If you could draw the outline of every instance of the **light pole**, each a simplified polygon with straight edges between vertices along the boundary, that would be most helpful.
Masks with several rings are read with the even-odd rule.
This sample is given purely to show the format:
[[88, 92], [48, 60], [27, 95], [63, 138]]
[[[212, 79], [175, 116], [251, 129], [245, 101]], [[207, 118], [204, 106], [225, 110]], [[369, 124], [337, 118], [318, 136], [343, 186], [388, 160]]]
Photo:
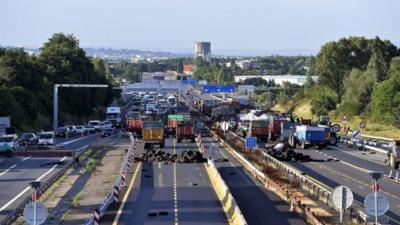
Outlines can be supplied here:
[[91, 84], [54, 84], [53, 105], [53, 130], [56, 131], [58, 126], [58, 89], [59, 87], [74, 88], [78, 87], [79, 88], [107, 88], [108, 86], [109, 85]]

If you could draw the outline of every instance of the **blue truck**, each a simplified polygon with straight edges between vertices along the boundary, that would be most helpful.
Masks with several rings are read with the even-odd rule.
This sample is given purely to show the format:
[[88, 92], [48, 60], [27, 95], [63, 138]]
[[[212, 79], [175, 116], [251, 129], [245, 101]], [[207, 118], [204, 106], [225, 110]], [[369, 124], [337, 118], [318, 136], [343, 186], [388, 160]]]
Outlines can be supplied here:
[[305, 149], [309, 146], [317, 146], [318, 148], [322, 148], [327, 146], [330, 142], [330, 129], [326, 127], [314, 127], [306, 125], [299, 125], [301, 126], [296, 126], [296, 130], [295, 134], [298, 144], [302, 147], [300, 148]]

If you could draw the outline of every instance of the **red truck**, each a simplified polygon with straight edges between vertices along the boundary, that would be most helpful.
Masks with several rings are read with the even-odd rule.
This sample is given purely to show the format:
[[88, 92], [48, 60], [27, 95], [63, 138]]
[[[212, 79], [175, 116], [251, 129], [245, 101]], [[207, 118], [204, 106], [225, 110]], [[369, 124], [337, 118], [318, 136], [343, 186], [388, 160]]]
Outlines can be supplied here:
[[195, 142], [195, 133], [193, 123], [189, 121], [182, 121], [177, 124], [176, 134], [177, 140], [178, 143], [182, 141], [182, 139], [189, 139], [192, 141], [190, 142]]
[[176, 130], [178, 122], [177, 120], [171, 120], [169, 119], [167, 123], [167, 134], [170, 135], [174, 135], [176, 134]]
[[129, 132], [131, 132], [137, 136], [141, 136], [142, 135], [143, 121], [140, 119], [127, 119], [126, 122], [126, 127]]
[[265, 120], [259, 120], [255, 121], [252, 121], [252, 127], [251, 136], [257, 137], [258, 140], [268, 140], [269, 132], [269, 121]]
[[282, 123], [287, 122], [289, 121], [287, 119], [279, 118], [272, 118], [269, 125], [269, 136], [270, 140], [274, 141], [277, 138], [281, 136], [281, 129]]

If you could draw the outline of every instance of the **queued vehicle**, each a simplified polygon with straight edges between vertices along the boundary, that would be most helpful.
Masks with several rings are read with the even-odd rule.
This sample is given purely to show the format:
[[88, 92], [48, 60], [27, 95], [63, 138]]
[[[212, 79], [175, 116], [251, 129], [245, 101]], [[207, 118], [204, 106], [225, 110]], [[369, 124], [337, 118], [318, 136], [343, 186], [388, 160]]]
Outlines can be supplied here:
[[85, 125], [84, 128], [87, 134], [92, 134], [96, 133], [96, 128], [94, 126], [90, 125]]
[[109, 121], [102, 121], [104, 122], [100, 122], [100, 126], [99, 124], [100, 130], [104, 130], [108, 128], [112, 128], [113, 126], [113, 124]]
[[105, 137], [113, 135], [115, 133], [115, 129], [113, 128], [107, 128], [103, 130], [102, 129], [101, 137]]
[[30, 146], [38, 144], [38, 140], [37, 136], [33, 133], [23, 133], [20, 138], [19, 141], [19, 145], [24, 146]]
[[164, 125], [162, 121], [144, 121], [143, 124], [142, 133], [144, 145], [145, 150], [146, 149], [153, 145], [157, 145], [157, 144], [161, 147], [159, 148], [164, 148], [165, 144], [164, 133]]
[[4, 135], [0, 137], [0, 154], [5, 156], [10, 157], [12, 156], [12, 151], [16, 149], [19, 145], [18, 140], [18, 136], [15, 134], [11, 134], [9, 135]]
[[190, 121], [179, 121], [176, 130], [176, 135], [177, 141], [178, 143], [182, 141], [184, 139], [189, 139], [192, 141], [190, 142], [195, 142], [195, 133], [193, 125], [194, 124]]
[[42, 146], [53, 145], [55, 144], [55, 136], [54, 132], [40, 132], [38, 136], [38, 145]]
[[77, 134], [78, 135], [83, 136], [81, 135], [86, 135], [88, 132], [83, 125], [77, 125], [75, 126]]
[[66, 125], [66, 127], [68, 127], [71, 133], [71, 136], [77, 136], [78, 132], [77, 134], [76, 127], [73, 125]]
[[69, 127], [59, 127], [56, 131], [55, 136], [57, 137], [61, 137], [68, 138], [73, 136], [71, 130], [70, 131]]
[[91, 120], [93, 121], [89, 121], [88, 125], [90, 125], [94, 127], [96, 131], [100, 131], [100, 121], [98, 120]]

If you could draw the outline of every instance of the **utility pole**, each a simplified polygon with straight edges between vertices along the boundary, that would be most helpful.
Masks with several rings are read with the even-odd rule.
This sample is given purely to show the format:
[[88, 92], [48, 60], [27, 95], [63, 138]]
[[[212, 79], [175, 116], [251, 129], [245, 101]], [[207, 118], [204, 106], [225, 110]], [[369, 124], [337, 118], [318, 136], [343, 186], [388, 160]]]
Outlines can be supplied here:
[[58, 126], [58, 89], [59, 87], [72, 88], [107, 88], [108, 86], [109, 85], [91, 84], [54, 84], [53, 104], [53, 130], [56, 131]]

